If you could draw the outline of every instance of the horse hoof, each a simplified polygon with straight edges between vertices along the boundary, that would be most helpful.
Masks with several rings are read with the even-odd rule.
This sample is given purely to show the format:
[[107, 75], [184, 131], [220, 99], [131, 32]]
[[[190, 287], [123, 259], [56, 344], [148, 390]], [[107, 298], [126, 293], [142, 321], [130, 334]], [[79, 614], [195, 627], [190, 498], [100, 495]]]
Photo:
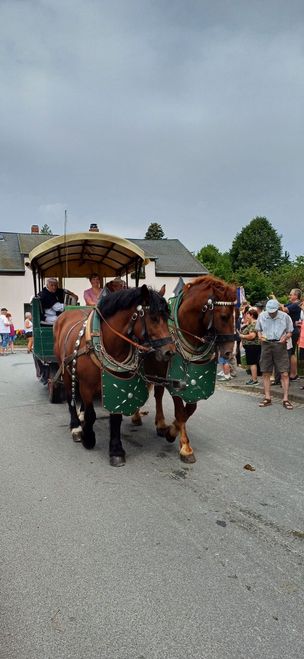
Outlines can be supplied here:
[[81, 442], [82, 440], [82, 431], [81, 427], [79, 428], [74, 428], [71, 430], [72, 436], [72, 438], [75, 443], [77, 442]]
[[141, 417], [135, 417], [137, 418], [132, 418], [132, 425], [137, 426], [142, 426], [143, 424]]
[[95, 435], [92, 437], [82, 437], [82, 443], [85, 449], [86, 448], [88, 450], [92, 450], [95, 446], [96, 442]]
[[82, 440], [82, 434], [80, 433], [78, 434], [74, 434], [73, 433], [72, 438], [75, 443], [80, 443]]
[[176, 436], [173, 436], [171, 435], [169, 430], [168, 429], [165, 433], [165, 437], [167, 442], [172, 443], [174, 443], [176, 439]]
[[180, 454], [180, 458], [183, 462], [188, 464], [192, 464], [196, 462], [196, 459], [194, 453], [188, 455], [184, 455]]
[[110, 456], [110, 465], [114, 467], [117, 467], [124, 466], [126, 462], [125, 456]]

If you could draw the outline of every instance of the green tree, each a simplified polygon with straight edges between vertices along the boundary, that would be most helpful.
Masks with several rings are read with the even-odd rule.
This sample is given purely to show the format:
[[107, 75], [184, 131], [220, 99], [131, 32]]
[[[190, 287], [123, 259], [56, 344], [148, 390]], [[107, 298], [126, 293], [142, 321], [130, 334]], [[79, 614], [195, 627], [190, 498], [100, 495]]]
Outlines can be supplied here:
[[207, 244], [206, 246], [202, 247], [200, 251], [196, 254], [196, 258], [207, 268], [210, 273], [225, 280], [225, 281], [229, 282], [233, 279], [233, 275], [230, 257], [228, 252], [221, 253], [217, 247], [212, 244]]
[[213, 271], [220, 257], [220, 252], [218, 248], [212, 244], [207, 244], [206, 246], [202, 247], [200, 251], [196, 254], [196, 258], [213, 274]]
[[159, 240], [163, 238], [164, 238], [164, 232], [160, 224], [159, 224], [155, 222], [154, 223], [150, 223], [145, 235], [145, 239], [152, 239]]
[[243, 268], [248, 268], [254, 266], [263, 273], [267, 274], [273, 271], [283, 261], [281, 238], [266, 217], [256, 217], [235, 236], [230, 252], [232, 267], [235, 272]]
[[252, 266], [248, 268], [241, 268], [234, 274], [235, 282], [238, 286], [243, 286], [245, 291], [246, 298], [251, 304], [255, 304], [257, 301], [266, 299], [272, 291], [272, 282], [269, 276], [262, 272], [255, 266]]
[[48, 235], [53, 235], [52, 231], [48, 225], [46, 224], [45, 224], [41, 227], [40, 232], [41, 234]]
[[304, 256], [296, 257], [295, 261], [283, 264], [272, 273], [271, 272], [272, 291], [280, 300], [286, 302], [288, 299], [288, 294], [292, 288], [298, 288], [304, 291]]

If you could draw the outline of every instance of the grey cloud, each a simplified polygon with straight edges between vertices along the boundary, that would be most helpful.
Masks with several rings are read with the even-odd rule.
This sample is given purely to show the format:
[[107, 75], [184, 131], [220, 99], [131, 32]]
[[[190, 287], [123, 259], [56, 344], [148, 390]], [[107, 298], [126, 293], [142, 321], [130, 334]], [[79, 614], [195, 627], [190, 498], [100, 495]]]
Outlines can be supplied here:
[[299, 252], [295, 231], [301, 217], [301, 177], [303, 145], [303, 2], [258, 2], [145, 1], [44, 0], [35, 2], [11, 0], [0, 5], [2, 117], [0, 133], [2, 229], [28, 230], [32, 221], [44, 224], [47, 208], [52, 209], [52, 230], [60, 232], [63, 225], [62, 209], [68, 206], [70, 223], [80, 230], [92, 218], [105, 229], [141, 238], [150, 220], [160, 221], [168, 237], [178, 237], [191, 249], [196, 250], [209, 241], [226, 250], [236, 233], [256, 214], [266, 215], [283, 236], [284, 246], [294, 254]]

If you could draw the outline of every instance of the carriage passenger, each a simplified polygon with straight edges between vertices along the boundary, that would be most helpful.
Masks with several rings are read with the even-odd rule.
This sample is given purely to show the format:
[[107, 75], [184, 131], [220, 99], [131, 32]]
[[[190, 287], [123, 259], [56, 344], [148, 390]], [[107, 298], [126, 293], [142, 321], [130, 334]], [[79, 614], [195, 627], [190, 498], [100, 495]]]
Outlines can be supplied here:
[[[46, 281], [46, 285], [38, 295], [40, 299], [42, 308], [43, 316], [43, 320], [50, 324], [54, 323], [58, 315], [64, 311], [64, 300], [66, 291], [63, 289], [58, 287], [58, 283], [57, 279], [53, 277], [49, 277]], [[78, 299], [75, 295], [74, 297]]]
[[84, 295], [85, 304], [88, 306], [96, 306], [96, 305], [101, 293], [101, 284], [99, 274], [94, 272], [90, 275], [89, 279], [91, 284], [91, 288], [85, 290], [83, 295]]
[[126, 282], [118, 276], [112, 280], [107, 283], [104, 287], [100, 296], [100, 298], [104, 298], [105, 297], [109, 294], [127, 288]]

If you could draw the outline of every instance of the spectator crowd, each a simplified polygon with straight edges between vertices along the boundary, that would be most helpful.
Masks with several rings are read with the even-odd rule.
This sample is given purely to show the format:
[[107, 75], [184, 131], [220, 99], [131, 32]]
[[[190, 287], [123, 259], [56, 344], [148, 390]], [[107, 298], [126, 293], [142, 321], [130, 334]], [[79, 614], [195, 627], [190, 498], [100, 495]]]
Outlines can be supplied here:
[[301, 360], [304, 358], [304, 302], [301, 289], [294, 288], [289, 292], [289, 303], [282, 304], [273, 296], [264, 303], [258, 302], [254, 305], [250, 305], [247, 300], [241, 304], [238, 322], [238, 339], [235, 345], [235, 353], [230, 360], [220, 357], [219, 362], [221, 369], [217, 375], [218, 380], [223, 382], [228, 381], [237, 375], [236, 364], [241, 364], [241, 358], [244, 354], [247, 367], [247, 372], [250, 377], [246, 383], [247, 387], [254, 387], [259, 384], [259, 377], [263, 377], [264, 397], [258, 406], [263, 407], [271, 406], [271, 386], [281, 385], [283, 393], [282, 403], [285, 409], [292, 410], [293, 407], [288, 397], [289, 383], [298, 379], [298, 364], [297, 351]]

